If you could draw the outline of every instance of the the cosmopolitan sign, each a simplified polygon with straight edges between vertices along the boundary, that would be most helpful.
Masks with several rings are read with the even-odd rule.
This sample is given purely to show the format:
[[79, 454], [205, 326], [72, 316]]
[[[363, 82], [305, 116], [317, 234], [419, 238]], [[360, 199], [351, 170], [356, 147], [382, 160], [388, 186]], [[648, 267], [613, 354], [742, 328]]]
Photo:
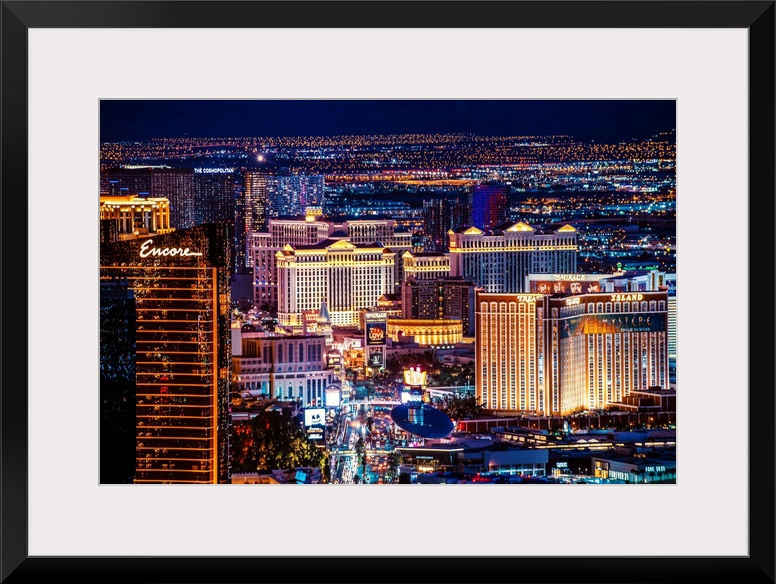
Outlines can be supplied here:
[[153, 241], [150, 238], [141, 245], [139, 253], [140, 258], [165, 256], [176, 257], [181, 257], [202, 256], [202, 252], [192, 252], [189, 248], [171, 247], [165, 247], [161, 248], [157, 247], [153, 247]]

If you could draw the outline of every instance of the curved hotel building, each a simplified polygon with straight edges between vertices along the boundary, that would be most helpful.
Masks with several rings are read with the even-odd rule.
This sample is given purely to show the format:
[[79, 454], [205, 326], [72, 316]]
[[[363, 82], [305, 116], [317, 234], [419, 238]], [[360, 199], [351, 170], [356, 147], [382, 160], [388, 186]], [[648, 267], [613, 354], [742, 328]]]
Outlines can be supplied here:
[[229, 248], [228, 224], [208, 224], [161, 234], [124, 241], [104, 242], [100, 244], [100, 281], [125, 280], [136, 301], [135, 335], [136, 339], [135, 386], [136, 483], [227, 483], [227, 411], [231, 364]]
[[632, 392], [669, 387], [668, 320], [668, 294], [665, 290], [652, 292], [606, 293], [554, 296], [539, 294], [495, 294], [478, 292], [476, 296], [476, 394], [486, 409], [547, 415], [568, 415], [582, 410], [604, 409], [627, 398]]

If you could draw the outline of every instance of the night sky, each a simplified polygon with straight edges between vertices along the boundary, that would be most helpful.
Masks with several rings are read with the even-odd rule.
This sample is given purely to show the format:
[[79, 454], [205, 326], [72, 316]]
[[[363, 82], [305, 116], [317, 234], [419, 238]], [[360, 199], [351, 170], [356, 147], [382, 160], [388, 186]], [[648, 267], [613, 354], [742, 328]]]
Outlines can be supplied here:
[[101, 142], [142, 141], [155, 138], [195, 137], [262, 137], [421, 133], [471, 133], [489, 136], [566, 134], [578, 139], [605, 142], [647, 138], [662, 131], [675, 129], [675, 101], [671, 100], [102, 100], [100, 110]]

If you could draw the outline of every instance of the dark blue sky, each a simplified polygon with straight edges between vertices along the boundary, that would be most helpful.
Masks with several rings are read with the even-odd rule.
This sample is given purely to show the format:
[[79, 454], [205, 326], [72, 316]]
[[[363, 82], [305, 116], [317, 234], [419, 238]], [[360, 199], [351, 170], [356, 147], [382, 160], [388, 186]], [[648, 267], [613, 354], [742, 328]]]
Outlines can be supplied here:
[[531, 135], [566, 134], [582, 140], [613, 141], [642, 138], [675, 128], [675, 101], [671, 100], [102, 100], [100, 111], [101, 142], [142, 141], [152, 138], [191, 137], [308, 136], [415, 133], [472, 133], [484, 135]]

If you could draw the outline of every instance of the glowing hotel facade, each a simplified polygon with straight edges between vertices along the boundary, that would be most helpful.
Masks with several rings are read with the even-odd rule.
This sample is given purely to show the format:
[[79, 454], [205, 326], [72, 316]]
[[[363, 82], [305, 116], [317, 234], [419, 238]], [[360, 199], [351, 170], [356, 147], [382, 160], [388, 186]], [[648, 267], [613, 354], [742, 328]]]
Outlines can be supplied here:
[[582, 410], [605, 409], [629, 396], [632, 391], [669, 388], [668, 321], [668, 293], [664, 291], [628, 293], [599, 293], [556, 297], [540, 294], [496, 294], [478, 292], [476, 296], [476, 394], [486, 409], [542, 415], [568, 415]]
[[[372, 245], [378, 242], [396, 252], [397, 256], [394, 262], [393, 287], [389, 293], [396, 293], [404, 276], [401, 255], [403, 251], [411, 249], [411, 233], [399, 231], [393, 219], [358, 219], [330, 221], [321, 219], [312, 215], [308, 215], [303, 218], [274, 218], [268, 220], [267, 232], [258, 232], [250, 234], [250, 263], [253, 267], [254, 279], [254, 303], [256, 307], [278, 308], [279, 304], [277, 254], [288, 245], [294, 248], [318, 244], [329, 239], [341, 239], [346, 240], [360, 247]], [[316, 310], [321, 306], [318, 301]]]
[[278, 293], [279, 300], [278, 323], [282, 326], [303, 327], [303, 312], [320, 309], [322, 301], [326, 301], [332, 326], [360, 326], [360, 311], [376, 306], [381, 295], [393, 293], [396, 252], [377, 243], [357, 246], [346, 240], [329, 239], [314, 245], [293, 247], [289, 245], [277, 253]]
[[170, 201], [166, 198], [142, 198], [135, 195], [125, 196], [100, 196], [100, 220], [107, 220], [115, 224], [119, 239], [123, 240], [130, 239], [142, 234], [163, 234], [172, 232], [170, 217]]
[[522, 222], [503, 224], [487, 233], [475, 227], [462, 228], [448, 233], [450, 238], [449, 249], [451, 275], [473, 281], [478, 287], [489, 293], [508, 293], [527, 292], [526, 287], [527, 276], [532, 273], [575, 273], [577, 269], [577, 230], [568, 224], [554, 230], [538, 230]]
[[134, 482], [139, 483], [227, 483], [228, 392], [231, 377], [229, 243], [227, 224], [208, 224], [179, 230], [169, 234], [116, 242], [102, 242], [100, 248], [100, 281], [125, 279], [136, 300], [136, 470]]

